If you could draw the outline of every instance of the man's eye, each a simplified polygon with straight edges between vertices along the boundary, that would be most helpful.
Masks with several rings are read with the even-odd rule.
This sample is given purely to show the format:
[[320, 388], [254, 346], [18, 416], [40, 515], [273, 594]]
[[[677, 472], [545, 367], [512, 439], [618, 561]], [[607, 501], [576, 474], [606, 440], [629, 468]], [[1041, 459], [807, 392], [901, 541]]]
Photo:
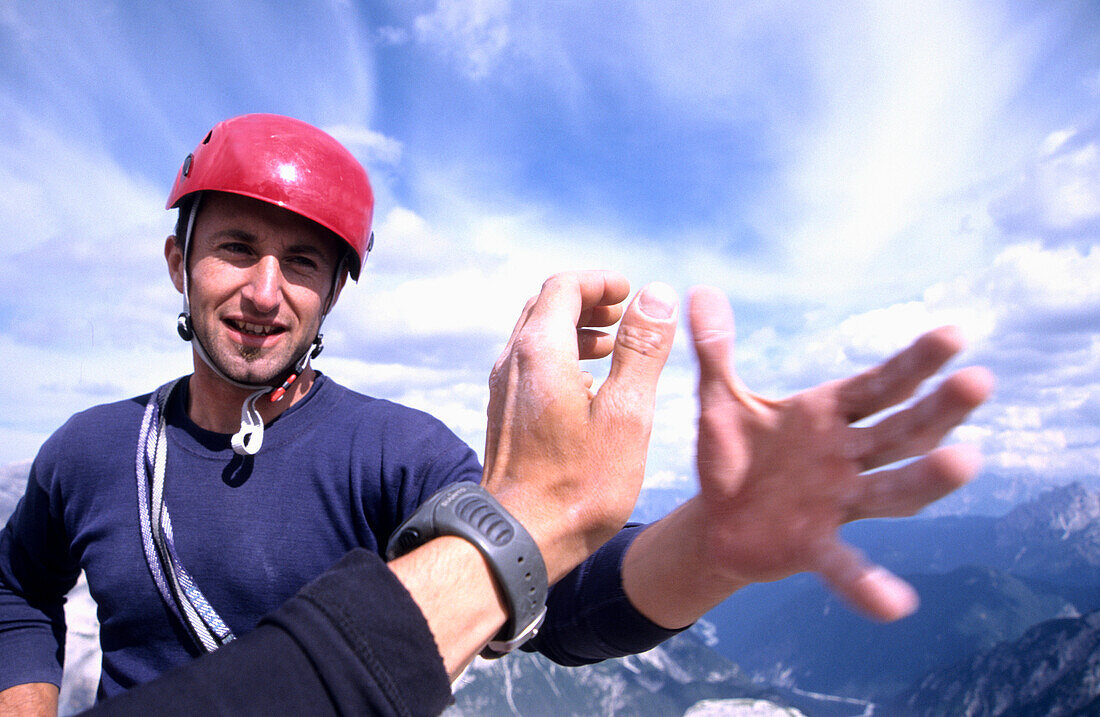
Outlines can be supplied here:
[[236, 242], [230, 242], [222, 245], [222, 250], [233, 254], [247, 254], [250, 250], [248, 246], [242, 243]]
[[288, 260], [292, 265], [301, 270], [307, 270], [312, 271], [317, 269], [318, 267], [317, 263], [312, 259], [302, 256], [298, 256], [294, 257], [290, 257]]

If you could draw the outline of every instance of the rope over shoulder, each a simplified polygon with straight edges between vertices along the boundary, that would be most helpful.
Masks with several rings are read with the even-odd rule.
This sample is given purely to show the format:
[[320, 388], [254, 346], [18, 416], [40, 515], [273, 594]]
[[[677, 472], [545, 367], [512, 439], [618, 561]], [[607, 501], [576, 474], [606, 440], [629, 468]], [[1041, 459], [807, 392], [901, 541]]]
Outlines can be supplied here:
[[171, 394], [181, 378], [159, 387], [151, 396], [145, 408], [138, 439], [135, 465], [139, 514], [143, 551], [147, 565], [164, 602], [204, 652], [212, 652], [235, 638], [232, 632], [209, 603], [180, 560], [175, 550], [170, 517], [164, 494], [167, 456], [166, 405]]

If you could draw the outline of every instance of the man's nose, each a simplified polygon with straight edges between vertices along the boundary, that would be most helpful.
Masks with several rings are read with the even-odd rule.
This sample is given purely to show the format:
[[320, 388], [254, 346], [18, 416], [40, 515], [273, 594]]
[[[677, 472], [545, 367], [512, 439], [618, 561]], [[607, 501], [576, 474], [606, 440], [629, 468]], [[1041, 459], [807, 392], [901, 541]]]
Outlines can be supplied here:
[[253, 305], [256, 311], [263, 314], [271, 313], [278, 309], [281, 298], [282, 275], [279, 261], [276, 257], [269, 255], [264, 255], [251, 267], [249, 280], [242, 292], [242, 297]]

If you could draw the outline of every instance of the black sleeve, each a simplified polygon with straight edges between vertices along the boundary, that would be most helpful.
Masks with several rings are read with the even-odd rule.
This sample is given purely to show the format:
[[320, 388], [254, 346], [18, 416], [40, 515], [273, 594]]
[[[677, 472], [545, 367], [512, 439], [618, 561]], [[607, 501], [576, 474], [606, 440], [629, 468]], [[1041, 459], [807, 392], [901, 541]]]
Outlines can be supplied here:
[[438, 651], [425, 619], [410, 595], [377, 555], [358, 548], [264, 619], [256, 629], [215, 652], [93, 708], [89, 715], [270, 715], [274, 714], [347, 715], [438, 715], [451, 701], [450, 686]]
[[627, 526], [553, 587], [548, 598], [546, 620], [536, 637], [520, 648], [527, 651], [537, 651], [556, 663], [566, 666], [577, 666], [646, 651], [686, 629], [666, 629], [654, 623], [636, 609], [626, 595], [622, 582], [622, 565], [627, 549], [645, 526], [632, 524]]

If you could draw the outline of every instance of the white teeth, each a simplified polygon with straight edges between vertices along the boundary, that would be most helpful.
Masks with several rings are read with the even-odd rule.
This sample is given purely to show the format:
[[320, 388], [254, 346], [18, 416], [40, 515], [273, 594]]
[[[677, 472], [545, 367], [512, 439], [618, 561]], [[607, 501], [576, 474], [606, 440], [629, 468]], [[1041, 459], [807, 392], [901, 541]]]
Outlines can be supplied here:
[[275, 332], [276, 328], [272, 326], [259, 325], [240, 321], [234, 321], [234, 324], [241, 330], [248, 333], [263, 335], [269, 335]]

